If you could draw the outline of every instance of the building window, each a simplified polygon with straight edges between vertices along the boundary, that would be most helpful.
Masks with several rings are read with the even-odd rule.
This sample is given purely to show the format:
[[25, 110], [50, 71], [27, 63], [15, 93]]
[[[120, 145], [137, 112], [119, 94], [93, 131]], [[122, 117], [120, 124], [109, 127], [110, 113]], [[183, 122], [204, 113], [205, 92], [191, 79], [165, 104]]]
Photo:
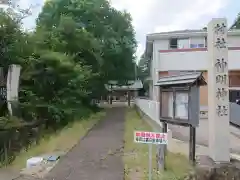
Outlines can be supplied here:
[[198, 44], [190, 44], [190, 48], [197, 48], [198, 46]]
[[187, 70], [185, 71], [179, 71], [181, 75], [182, 74], [190, 73], [199, 72], [196, 70]]
[[204, 48], [204, 44], [190, 44], [190, 48]]
[[171, 49], [177, 49], [178, 47], [178, 39], [176, 38], [172, 38], [172, 40], [171, 38], [169, 42], [170, 48]]
[[171, 70], [169, 71], [168, 72], [169, 77], [170, 76], [178, 75], [191, 74], [189, 73], [200, 72], [196, 70], [191, 70], [181, 71], [175, 70]]
[[185, 38], [183, 39], [178, 39], [178, 43], [177, 41], [178, 45], [178, 49], [185, 49], [189, 48], [189, 43], [190, 45], [189, 38]]
[[178, 38], [173, 38], [169, 40], [169, 43], [170, 49], [184, 49], [189, 48], [189, 38], [184, 38], [176, 39]]

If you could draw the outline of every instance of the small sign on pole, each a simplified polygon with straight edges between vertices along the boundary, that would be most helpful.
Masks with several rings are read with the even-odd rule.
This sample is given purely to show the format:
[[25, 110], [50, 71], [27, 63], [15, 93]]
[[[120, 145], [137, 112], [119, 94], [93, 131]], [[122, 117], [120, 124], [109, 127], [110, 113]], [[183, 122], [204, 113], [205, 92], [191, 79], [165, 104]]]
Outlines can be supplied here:
[[167, 133], [152, 132], [136, 131], [134, 133], [134, 140], [136, 143], [149, 144], [149, 180], [152, 180], [152, 146], [153, 144], [160, 145], [166, 145], [168, 141], [167, 140]]
[[150, 132], [139, 131], [135, 131], [134, 136], [134, 141], [137, 143], [154, 144], [167, 144], [167, 133]]

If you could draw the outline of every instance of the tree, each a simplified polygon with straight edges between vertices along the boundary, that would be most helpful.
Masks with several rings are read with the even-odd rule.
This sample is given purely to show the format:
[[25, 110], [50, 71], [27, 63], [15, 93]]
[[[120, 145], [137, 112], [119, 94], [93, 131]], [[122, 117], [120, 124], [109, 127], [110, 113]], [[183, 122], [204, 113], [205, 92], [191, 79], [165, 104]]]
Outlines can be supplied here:
[[[77, 55], [75, 60], [82, 61], [79, 59], [86, 56], [86, 52], [83, 52], [86, 42], [90, 42], [94, 39], [94, 44], [98, 44], [96, 49], [94, 51], [94, 56], [102, 59], [102, 62], [90, 57], [84, 62], [94, 67], [94, 72], [98, 71], [100, 75], [102, 84], [110, 80], [123, 81], [134, 78], [134, 54], [136, 47], [135, 33], [131, 23], [132, 20], [130, 15], [126, 12], [118, 11], [110, 6], [109, 2], [105, 0], [78, 0], [74, 1], [68, 0], [60, 0], [58, 1], [50, 1], [46, 3], [37, 21], [38, 30], [43, 29], [46, 31], [52, 31], [61, 25], [63, 18], [71, 19], [74, 25], [69, 27], [79, 31], [79, 37], [70, 38], [66, 36], [64, 42], [74, 44], [72, 40], [76, 42], [75, 44], [82, 44], [80, 48], [67, 47], [69, 48], [65, 50]], [[87, 32], [89, 37], [83, 41], [78, 38], [85, 37]]]
[[145, 54], [142, 54], [141, 56], [137, 67], [137, 71], [138, 77], [143, 83], [143, 90], [140, 91], [140, 95], [144, 96], [145, 92], [148, 91], [149, 87], [149, 82], [146, 81], [147, 78], [150, 77], [151, 70], [150, 69], [151, 67], [150, 60], [145, 57]]
[[[45, 120], [47, 126], [55, 127], [60, 124], [65, 125], [76, 116], [81, 116], [88, 115], [95, 107], [91, 104], [92, 99], [96, 98], [105, 93], [105, 89], [104, 84], [111, 80], [115, 80], [125, 84], [129, 80], [133, 79], [135, 74], [134, 69], [134, 55], [136, 47], [135, 33], [131, 23], [131, 16], [126, 12], [118, 11], [110, 6], [107, 0], [60, 0], [58, 1], [48, 1], [44, 6], [37, 20], [37, 27], [35, 31], [29, 32], [23, 32], [21, 25], [21, 20], [27, 12], [17, 9], [19, 13], [10, 13], [3, 11], [0, 16], [0, 26], [1, 54], [0, 65], [4, 67], [6, 73], [9, 64], [18, 64], [22, 66], [22, 71], [20, 79], [20, 93], [19, 97], [21, 112], [20, 118], [26, 121], [32, 121], [41, 119]], [[12, 5], [12, 9], [17, 8]]]
[[237, 16], [237, 17], [234, 22], [230, 28], [231, 29], [240, 29], [240, 12]]
[[[134, 66], [136, 43], [134, 30], [131, 23], [131, 16], [126, 12], [118, 11], [110, 6], [107, 0], [57, 0], [47, 1], [37, 20], [37, 28], [33, 31], [29, 32], [22, 29], [22, 19], [31, 14], [30, 8], [23, 11], [13, 0], [8, 9], [0, 11], [0, 65], [4, 70], [6, 76], [9, 64], [17, 64], [21, 66], [21, 71], [19, 93], [19, 108], [20, 112], [17, 118], [13, 118], [7, 114], [2, 113], [0, 117], [0, 129], [7, 128], [15, 128], [19, 129], [24, 125], [39, 122], [46, 125], [45, 127], [53, 129], [57, 129], [66, 125], [71, 121], [87, 116], [97, 109], [92, 100], [105, 93], [105, 88], [104, 84], [111, 80], [115, 80], [124, 83], [134, 78]], [[11, 119], [15, 119], [17, 123], [12, 124]], [[14, 142], [22, 148], [22, 143]], [[18, 133], [12, 137], [20, 136], [19, 130]], [[6, 101], [1, 101], [1, 103], [6, 105]], [[10, 131], [15, 133], [14, 129]]]
[[145, 81], [146, 78], [150, 76], [150, 60], [147, 59], [144, 54], [142, 55], [141, 55], [138, 65], [138, 71], [137, 75], [138, 73], [138, 78], [143, 81]]

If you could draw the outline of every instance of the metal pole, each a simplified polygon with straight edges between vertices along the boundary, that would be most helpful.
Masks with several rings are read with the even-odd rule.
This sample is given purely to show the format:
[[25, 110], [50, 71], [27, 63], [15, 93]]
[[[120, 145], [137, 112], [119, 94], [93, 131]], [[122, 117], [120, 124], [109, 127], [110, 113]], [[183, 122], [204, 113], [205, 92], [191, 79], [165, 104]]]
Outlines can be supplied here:
[[149, 180], [152, 180], [152, 143], [150, 143], [149, 146]]

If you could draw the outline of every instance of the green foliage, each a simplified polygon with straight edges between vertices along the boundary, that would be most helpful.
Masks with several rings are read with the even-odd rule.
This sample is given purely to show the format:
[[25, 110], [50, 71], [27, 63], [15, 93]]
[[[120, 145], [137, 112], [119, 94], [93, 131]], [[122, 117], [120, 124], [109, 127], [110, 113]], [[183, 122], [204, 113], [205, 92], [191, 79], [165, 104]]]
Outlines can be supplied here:
[[137, 67], [137, 75], [139, 79], [143, 82], [143, 88], [139, 93], [140, 96], [144, 96], [146, 91], [148, 91], [149, 87], [149, 82], [145, 80], [149, 77], [150, 77], [150, 69], [151, 64], [150, 60], [145, 57], [144, 54], [143, 54], [140, 59]]
[[240, 29], [240, 13], [239, 13], [236, 18], [234, 22], [230, 28], [231, 29]]
[[[18, 9], [18, 13], [0, 12], [0, 39], [1, 43], [0, 56], [0, 66], [4, 67], [6, 75], [9, 64], [18, 64], [22, 66], [20, 81], [20, 90], [19, 97], [21, 113], [19, 118], [27, 121], [40, 120], [44, 120], [47, 126], [55, 127], [59, 125], [64, 125], [76, 117], [89, 115], [95, 109], [91, 102], [94, 98], [98, 98], [106, 92], [104, 84], [110, 80], [115, 80], [121, 82], [125, 82], [134, 78], [134, 71], [135, 59], [134, 55], [136, 47], [135, 33], [131, 21], [131, 16], [126, 12], [118, 11], [110, 6], [107, 0], [53, 0], [46, 2], [37, 20], [37, 24], [36, 29], [32, 32], [24, 32], [22, 29], [21, 19], [27, 15], [28, 11]], [[2, 118], [1, 122], [6, 121]]]
[[149, 60], [143, 56], [145, 55], [143, 54], [140, 59], [139, 63], [138, 64], [137, 75], [138, 73], [138, 78], [142, 80], [143, 81], [148, 77], [150, 76], [150, 60]]
[[[59, 31], [64, 30], [65, 33], [60, 33], [64, 43], [65, 47], [74, 46], [76, 47], [66, 48], [77, 55], [76, 59], [84, 57], [85, 63], [92, 64], [94, 71], [98, 70], [105, 83], [109, 80], [119, 80], [134, 79], [134, 54], [136, 46], [135, 33], [131, 23], [131, 16], [126, 12], [120, 12], [110, 6], [107, 0], [60, 0], [58, 1], [48, 1], [43, 8], [42, 12], [37, 20], [37, 31], [44, 29], [50, 31], [58, 29]], [[96, 62], [100, 63], [100, 67], [97, 63]], [[95, 48], [88, 48], [93, 47]]]

